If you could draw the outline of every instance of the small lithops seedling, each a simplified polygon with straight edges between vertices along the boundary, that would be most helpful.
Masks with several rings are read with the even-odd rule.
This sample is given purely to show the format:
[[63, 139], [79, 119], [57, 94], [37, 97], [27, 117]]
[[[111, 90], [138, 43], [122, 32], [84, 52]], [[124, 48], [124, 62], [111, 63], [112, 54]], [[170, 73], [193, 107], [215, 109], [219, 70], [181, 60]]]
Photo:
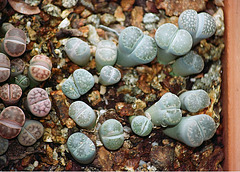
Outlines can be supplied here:
[[100, 72], [99, 81], [101, 84], [106, 86], [115, 84], [120, 81], [121, 77], [121, 73], [117, 68], [110, 66], [104, 66], [101, 70]]
[[30, 81], [28, 77], [24, 75], [19, 75], [15, 77], [14, 76], [14, 80], [15, 84], [19, 85], [21, 88], [23, 92], [30, 84]]
[[15, 27], [10, 23], [5, 22], [5, 24], [4, 22], [0, 28], [0, 36], [3, 37], [4, 37], [8, 30], [12, 29]]
[[81, 101], [76, 101], [72, 103], [69, 108], [69, 115], [80, 127], [85, 128], [90, 128], [94, 127], [96, 120], [96, 115], [92, 108], [85, 103]]
[[82, 95], [88, 92], [94, 85], [94, 78], [91, 73], [84, 69], [76, 69], [71, 76], [64, 82], [62, 86], [62, 90], [65, 95], [71, 99], [77, 99]]
[[146, 64], [150, 62], [156, 57], [157, 53], [157, 46], [154, 39], [147, 35], [144, 35], [142, 31], [138, 28], [134, 26], [130, 26], [130, 27], [125, 28], [121, 33], [119, 37], [119, 41], [117, 59], [117, 64], [127, 67], [134, 66], [141, 64]]
[[44, 130], [44, 129], [43, 125], [39, 122], [35, 120], [27, 120], [23, 126], [20, 133], [17, 138], [20, 144], [24, 146], [30, 146], [34, 144], [38, 139], [42, 137]]
[[199, 115], [191, 116], [187, 117], [183, 117], [179, 124], [173, 127], [169, 127], [163, 130], [164, 133], [170, 137], [180, 141], [191, 147], [196, 147], [200, 146], [203, 142], [212, 138], [216, 131], [216, 126], [214, 120], [210, 116], [203, 114]]
[[99, 130], [99, 134], [100, 138], [103, 143], [103, 144], [107, 149], [112, 150], [116, 150], [120, 148], [123, 144], [124, 140], [123, 129], [122, 124], [118, 121], [114, 119], [108, 119], [110, 120], [106, 120], [101, 126]]
[[2, 155], [7, 151], [8, 147], [8, 142], [9, 144], [8, 139], [6, 139], [0, 136], [0, 155]]
[[10, 84], [10, 86], [8, 83], [4, 84], [1, 88], [0, 86], [0, 98], [3, 100], [4, 104], [8, 105], [12, 105], [17, 104], [22, 95], [22, 89], [16, 84]]
[[153, 125], [152, 122], [146, 117], [141, 115], [139, 116], [131, 116], [129, 120], [130, 120], [131, 128], [134, 133], [140, 136], [146, 136], [150, 134], [152, 130]]
[[198, 14], [195, 10], [193, 10], [189, 9], [191, 10], [186, 10], [180, 14], [178, 21], [179, 28], [187, 30], [192, 36], [194, 44], [194, 45], [200, 41], [200, 40], [205, 39], [212, 36], [215, 33], [216, 29], [216, 23], [213, 17], [209, 14], [205, 12], [202, 12]]
[[12, 60], [11, 59], [10, 65], [11, 63], [11, 77], [14, 77], [22, 73], [23, 73], [23, 72], [25, 68], [25, 64], [23, 60], [19, 58], [17, 58]]
[[163, 64], [166, 64], [174, 60], [177, 56], [181, 56], [189, 52], [192, 46], [193, 41], [191, 36], [187, 31], [183, 29], [179, 29], [173, 24], [169, 23], [165, 23], [158, 28], [155, 34], [155, 39], [158, 46], [158, 50], [157, 55], [158, 61]]
[[115, 63], [117, 59], [117, 46], [112, 41], [108, 40], [103, 40], [98, 43], [95, 55], [96, 67], [97, 70], [100, 71], [101, 71], [102, 67], [108, 65], [113, 66]]
[[196, 112], [204, 108], [205, 108], [210, 105], [210, 99], [207, 92], [203, 90], [199, 89], [200, 90], [195, 90], [187, 91], [183, 93], [179, 96], [181, 103], [181, 108], [190, 112]]
[[84, 66], [89, 62], [91, 54], [90, 53], [90, 49], [89, 45], [85, 42], [78, 38], [74, 37], [75, 38], [70, 38], [65, 45], [64, 49], [71, 61], [72, 61], [76, 64], [81, 65], [79, 66]]
[[6, 54], [0, 53], [0, 83], [5, 81], [9, 78], [10, 74], [10, 62], [9, 58], [5, 55]]
[[198, 74], [199, 73], [203, 70], [204, 66], [204, 62], [201, 56], [194, 52], [195, 51], [191, 51], [188, 53], [183, 57], [179, 58], [174, 62], [172, 66], [174, 74], [180, 76], [186, 76], [194, 74]]
[[158, 102], [157, 102], [148, 109], [145, 112], [145, 113], [150, 115], [152, 123], [157, 126], [168, 127], [166, 126], [171, 126], [175, 125], [179, 123], [182, 117], [182, 113], [180, 109], [181, 103], [179, 99], [176, 95], [169, 92], [163, 95]]
[[11, 139], [15, 137], [20, 133], [21, 129], [25, 122], [25, 115], [24, 113], [19, 107], [15, 106], [9, 106], [2, 111], [0, 115], [0, 136], [6, 139]]
[[50, 112], [51, 108], [51, 102], [46, 91], [44, 89], [40, 88], [34, 88], [30, 90], [27, 96], [27, 101], [26, 103], [27, 107], [32, 114], [38, 117], [43, 117], [47, 115]]
[[68, 149], [75, 160], [82, 164], [87, 164], [91, 163], [94, 159], [96, 154], [96, 148], [94, 144], [85, 134], [78, 132], [73, 134], [68, 138], [67, 145]]

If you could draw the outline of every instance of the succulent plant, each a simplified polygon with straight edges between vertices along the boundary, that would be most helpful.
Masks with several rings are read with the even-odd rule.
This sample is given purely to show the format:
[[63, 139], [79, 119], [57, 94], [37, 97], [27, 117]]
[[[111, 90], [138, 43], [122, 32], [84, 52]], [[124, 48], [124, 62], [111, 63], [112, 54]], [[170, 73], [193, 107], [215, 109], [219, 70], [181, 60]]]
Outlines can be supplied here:
[[106, 86], [115, 84], [120, 81], [121, 77], [121, 73], [117, 68], [110, 66], [104, 66], [101, 70], [100, 72], [99, 81], [101, 84]]
[[23, 92], [30, 84], [30, 81], [28, 77], [24, 75], [19, 75], [15, 77], [14, 76], [14, 80], [15, 84], [19, 85], [21, 88]]
[[44, 130], [44, 129], [43, 125], [39, 122], [35, 120], [27, 120], [23, 126], [20, 133], [17, 138], [20, 144], [24, 146], [30, 146], [34, 144], [38, 139], [42, 137]]
[[40, 88], [32, 88], [27, 95], [26, 105], [28, 110], [34, 115], [38, 117], [43, 117], [47, 115], [50, 112], [51, 108], [51, 102], [46, 91], [44, 89]]
[[88, 92], [94, 85], [94, 79], [91, 73], [84, 69], [76, 69], [71, 76], [64, 82], [62, 86], [62, 90], [65, 95], [71, 99], [77, 99], [82, 95]]
[[21, 129], [25, 122], [25, 115], [24, 113], [19, 107], [15, 106], [9, 106], [2, 111], [0, 115], [0, 136], [6, 139], [11, 139], [15, 137], [20, 133]]
[[107, 149], [112, 150], [116, 150], [120, 148], [123, 144], [124, 140], [123, 128], [121, 123], [118, 121], [114, 119], [108, 119], [102, 124], [99, 130], [99, 134], [100, 138], [103, 143], [103, 144]]
[[138, 28], [134, 26], [130, 26], [130, 27], [125, 28], [121, 33], [119, 37], [119, 41], [117, 59], [117, 64], [127, 67], [134, 66], [141, 64], [146, 64], [150, 62], [156, 57], [157, 53], [157, 46], [154, 39], [147, 35], [144, 35], [142, 31]]
[[7, 151], [8, 147], [8, 142], [9, 144], [8, 139], [6, 139], [0, 136], [0, 155], [2, 155]]
[[191, 10], [187, 10], [183, 11], [179, 17], [178, 22], [179, 28], [187, 30], [192, 36], [194, 45], [200, 41], [201, 40], [210, 37], [215, 33], [216, 29], [216, 23], [213, 17], [209, 14], [205, 12], [202, 12], [198, 14], [195, 10], [189, 9]]
[[75, 160], [82, 164], [87, 164], [91, 163], [94, 159], [96, 154], [96, 148], [94, 144], [85, 134], [78, 132], [73, 134], [68, 138], [67, 145], [68, 149]]
[[151, 121], [146, 117], [141, 115], [137, 116], [131, 116], [130, 119], [131, 128], [134, 133], [140, 136], [146, 136], [150, 134], [152, 130], [153, 125]]
[[205, 108], [210, 105], [210, 99], [207, 92], [201, 89], [197, 90], [193, 90], [187, 91], [183, 93], [179, 96], [181, 103], [181, 108], [190, 112], [196, 112], [204, 108]]
[[191, 147], [196, 147], [200, 146], [203, 142], [212, 138], [216, 131], [216, 125], [213, 119], [209, 116], [205, 114], [201, 114], [199, 115], [191, 116], [187, 117], [183, 117], [181, 121], [176, 126], [170, 127], [167, 128], [163, 130], [164, 134], [165, 134], [170, 137], [180, 141]]
[[172, 65], [173, 71], [174, 74], [180, 76], [186, 76], [199, 73], [203, 70], [204, 66], [204, 62], [201, 56], [194, 52], [195, 51], [190, 51], [190, 52], [186, 54], [186, 55], [182, 57], [177, 59]]
[[169, 23], [165, 23], [158, 28], [155, 34], [155, 39], [158, 46], [157, 56], [159, 63], [166, 64], [174, 60], [177, 56], [181, 56], [189, 52], [192, 46], [193, 41], [191, 36], [187, 31], [183, 29], [179, 29], [173, 24]]
[[145, 113], [150, 115], [152, 123], [157, 126], [168, 127], [166, 126], [171, 126], [175, 125], [179, 123], [182, 117], [182, 113], [180, 109], [181, 103], [179, 99], [176, 95], [169, 92], [163, 95], [158, 102], [157, 102], [145, 111]]
[[23, 60], [19, 58], [16, 58], [10, 61], [11, 67], [11, 72], [10, 70], [11, 74], [10, 73], [11, 77], [14, 77], [22, 73], [23, 73], [23, 72], [25, 68], [25, 64]]
[[85, 42], [78, 38], [74, 37], [75, 38], [70, 38], [65, 45], [64, 49], [71, 61], [72, 61], [76, 64], [82, 66], [84, 66], [89, 62], [91, 54], [90, 53], [90, 49], [89, 45]]
[[12, 105], [17, 104], [22, 95], [22, 90], [18, 85], [14, 84], [10, 84], [10, 86], [8, 83], [4, 84], [1, 88], [0, 86], [0, 97], [3, 101], [5, 105]]
[[6, 54], [0, 53], [0, 83], [5, 81], [9, 78], [10, 74], [10, 62], [9, 58], [5, 55]]
[[[3, 37], [4, 37], [8, 30], [12, 29], [13, 28], [15, 27], [10, 23], [5, 22], [5, 24], [4, 22], [0, 28], [0, 36]], [[1, 5], [1, 1], [0, 3]]]
[[99, 71], [101, 71], [102, 67], [106, 66], [107, 65], [113, 66], [115, 63], [117, 59], [117, 46], [112, 41], [108, 40], [101, 40], [97, 45], [97, 47], [95, 55], [96, 65], [96, 69]]

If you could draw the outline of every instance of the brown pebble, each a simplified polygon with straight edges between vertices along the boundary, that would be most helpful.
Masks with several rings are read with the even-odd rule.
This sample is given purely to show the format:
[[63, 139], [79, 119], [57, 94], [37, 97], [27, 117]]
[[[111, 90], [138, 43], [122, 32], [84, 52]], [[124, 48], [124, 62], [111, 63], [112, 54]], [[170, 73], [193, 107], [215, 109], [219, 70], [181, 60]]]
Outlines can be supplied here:
[[121, 5], [123, 9], [123, 11], [131, 11], [132, 8], [134, 3], [135, 3], [135, 0], [121, 0]]
[[135, 6], [131, 13], [131, 22], [132, 26], [136, 26], [137, 27], [142, 28], [141, 24], [143, 20], [143, 8], [139, 6]]

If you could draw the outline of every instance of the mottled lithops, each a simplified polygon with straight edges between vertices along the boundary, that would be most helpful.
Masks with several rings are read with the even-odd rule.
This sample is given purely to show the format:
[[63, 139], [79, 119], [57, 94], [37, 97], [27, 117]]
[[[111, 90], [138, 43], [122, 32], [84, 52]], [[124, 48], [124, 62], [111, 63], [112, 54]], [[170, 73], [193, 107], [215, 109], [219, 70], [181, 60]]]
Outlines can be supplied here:
[[64, 49], [71, 61], [72, 61], [76, 64], [82, 66], [84, 66], [89, 62], [91, 54], [90, 53], [90, 49], [89, 45], [85, 42], [78, 38], [74, 37], [75, 38], [70, 38], [65, 45]]
[[214, 121], [210, 116], [203, 114], [199, 115], [191, 116], [187, 117], [183, 117], [181, 121], [177, 125], [173, 127], [169, 127], [163, 130], [164, 133], [170, 137], [180, 141], [191, 147], [196, 147], [200, 146], [203, 142], [212, 138], [216, 131], [216, 126]]
[[64, 82], [62, 86], [62, 90], [65, 95], [71, 99], [77, 99], [82, 95], [88, 92], [94, 85], [94, 79], [91, 73], [84, 69], [78, 69], [73, 72], [73, 75], [72, 75]]
[[130, 119], [131, 128], [134, 133], [140, 136], [146, 136], [150, 134], [152, 130], [153, 125], [151, 121], [146, 117], [141, 115], [137, 116], [131, 116]]
[[175, 125], [179, 123], [182, 117], [182, 113], [180, 109], [181, 103], [179, 99], [176, 95], [169, 92], [163, 95], [158, 102], [157, 102], [148, 109], [145, 112], [145, 113], [150, 115], [152, 123], [157, 126], [168, 127], [166, 126], [171, 126]]
[[157, 53], [157, 46], [154, 39], [147, 35], [144, 35], [142, 31], [138, 28], [134, 26], [130, 26], [130, 27], [125, 28], [121, 33], [119, 37], [119, 41], [117, 59], [117, 64], [128, 67], [131, 66], [135, 66], [141, 64], [145, 64], [150, 62], [156, 57]]
[[193, 10], [189, 9], [191, 10], [186, 10], [180, 14], [178, 21], [179, 28], [187, 30], [192, 36], [194, 44], [198, 43], [201, 40], [210, 37], [215, 33], [216, 29], [216, 23], [213, 17], [209, 14], [205, 12], [202, 12], [198, 14], [195, 10]]
[[158, 50], [157, 55], [158, 61], [163, 64], [166, 64], [174, 60], [177, 56], [181, 56], [189, 52], [192, 46], [193, 41], [191, 36], [186, 30], [182, 29], [178, 29], [175, 25], [170, 23], [166, 23], [166, 24], [161, 25], [157, 30], [155, 34], [155, 39], [158, 46]]
[[96, 115], [93, 109], [85, 103], [82, 101], [76, 101], [72, 103], [69, 108], [69, 115], [77, 124], [78, 125], [83, 128], [91, 128], [95, 125], [96, 119]]
[[113, 66], [115, 63], [117, 59], [117, 47], [112, 41], [108, 40], [101, 40], [97, 45], [96, 53], [95, 54], [96, 68], [99, 72], [102, 68], [102, 67], [108, 65]]
[[181, 108], [190, 112], [196, 112], [204, 108], [205, 108], [210, 105], [210, 99], [207, 92], [201, 89], [197, 90], [195, 90], [187, 91], [183, 93], [179, 96], [181, 103]]
[[0, 136], [0, 155], [2, 155], [7, 151], [8, 147], [8, 142], [9, 144], [8, 139], [6, 139]]
[[10, 65], [11, 63], [11, 77], [14, 77], [22, 73], [23, 73], [23, 72], [25, 68], [25, 64], [23, 60], [19, 58], [17, 58], [12, 60], [11, 59]]
[[87, 164], [91, 163], [94, 159], [96, 154], [96, 148], [94, 144], [85, 134], [78, 132], [73, 134], [68, 138], [67, 145], [68, 149], [75, 160], [82, 164]]
[[0, 53], [0, 83], [5, 81], [9, 78], [10, 74], [10, 62], [9, 58], [5, 55], [6, 54]]
[[118, 121], [114, 119], [110, 119], [106, 121], [101, 125], [101, 126], [99, 130], [99, 135], [102, 142], [105, 147], [110, 150], [116, 150], [120, 148], [123, 144], [124, 140], [123, 128], [121, 123]]
[[106, 86], [115, 84], [120, 81], [121, 77], [121, 73], [117, 68], [110, 66], [104, 66], [101, 70], [100, 72], [99, 81], [101, 84]]
[[24, 146], [30, 146], [34, 144], [38, 139], [42, 137], [44, 130], [44, 129], [43, 125], [39, 122], [35, 120], [27, 120], [23, 126], [20, 133], [17, 138], [20, 144]]
[[51, 102], [46, 91], [44, 89], [40, 88], [32, 88], [27, 95], [27, 99], [26, 103], [27, 107], [32, 114], [38, 117], [43, 117], [47, 115], [50, 112], [51, 108]]
[[21, 88], [23, 92], [30, 84], [30, 81], [28, 77], [24, 75], [19, 75], [15, 77], [14, 76], [14, 80], [15, 84], [19, 85]]
[[19, 107], [15, 106], [9, 106], [2, 111], [0, 115], [0, 136], [6, 139], [11, 139], [15, 137], [20, 133], [21, 129], [25, 122], [25, 115], [24, 113]]
[[12, 105], [17, 104], [22, 95], [22, 89], [16, 84], [10, 84], [10, 86], [8, 83], [4, 84], [1, 88], [0, 86], [0, 98], [3, 100], [4, 104], [8, 105]]

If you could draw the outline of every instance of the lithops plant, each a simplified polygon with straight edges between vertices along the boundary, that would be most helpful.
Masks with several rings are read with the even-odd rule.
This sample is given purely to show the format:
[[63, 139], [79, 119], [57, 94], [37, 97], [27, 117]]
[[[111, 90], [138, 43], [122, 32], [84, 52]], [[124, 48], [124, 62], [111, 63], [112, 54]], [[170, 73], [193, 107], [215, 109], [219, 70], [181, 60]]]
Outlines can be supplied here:
[[159, 63], [166, 64], [174, 60], [177, 56], [181, 56], [189, 52], [192, 46], [193, 41], [191, 35], [186, 30], [182, 29], [178, 29], [178, 27], [173, 24], [169, 23], [165, 23], [158, 28], [155, 34], [155, 39], [158, 46], [157, 56]]
[[22, 90], [18, 85], [14, 84], [10, 84], [10, 86], [8, 83], [4, 84], [1, 88], [0, 86], [0, 97], [3, 101], [5, 105], [13, 105], [17, 104], [22, 95]]
[[63, 83], [62, 88], [63, 93], [69, 98], [72, 99], [77, 99], [82, 95], [88, 92], [94, 85], [94, 78], [91, 73], [84, 69], [76, 69], [71, 76]]
[[198, 43], [200, 40], [205, 39], [212, 36], [215, 33], [216, 29], [216, 23], [213, 17], [209, 14], [205, 12], [202, 12], [198, 14], [195, 10], [189, 9], [190, 10], [186, 10], [180, 14], [178, 21], [179, 28], [187, 30], [192, 36], [194, 44], [194, 45]]
[[117, 58], [117, 64], [127, 67], [134, 66], [141, 64], [146, 64], [150, 62], [156, 57], [157, 53], [157, 46], [154, 39], [147, 35], [143, 34], [143, 32], [138, 28], [134, 26], [130, 26], [130, 27], [125, 28], [121, 33], [119, 37], [118, 51]]
[[23, 60], [19, 58], [16, 58], [10, 61], [11, 67], [11, 72], [10, 70], [11, 74], [10, 73], [11, 77], [14, 77], [22, 73], [23, 73], [23, 72], [25, 68], [25, 64]]
[[36, 141], [42, 137], [44, 130], [44, 129], [43, 125], [39, 122], [35, 120], [27, 120], [23, 126], [20, 133], [17, 138], [20, 144], [24, 146], [29, 146], [33, 145]]
[[71, 61], [72, 61], [76, 64], [80, 66], [84, 66], [89, 62], [91, 54], [90, 53], [90, 49], [89, 45], [85, 42], [78, 38], [74, 37], [75, 38], [70, 38], [65, 45], [64, 49]]
[[25, 115], [24, 113], [19, 107], [15, 106], [9, 106], [2, 111], [0, 115], [0, 136], [6, 139], [11, 139], [15, 137], [20, 133], [21, 129], [25, 122]]
[[0, 30], [0, 36], [3, 37], [4, 37], [8, 30], [15, 28], [14, 27], [11, 23], [5, 22], [1, 25]]
[[108, 119], [102, 124], [99, 130], [99, 135], [102, 142], [105, 147], [110, 150], [116, 150], [120, 148], [123, 144], [124, 140], [123, 128], [121, 123], [118, 121], [114, 119]]
[[212, 138], [216, 131], [216, 125], [213, 119], [209, 116], [205, 114], [201, 114], [199, 115], [191, 116], [187, 117], [183, 117], [181, 121], [176, 126], [170, 127], [167, 128], [163, 130], [164, 134], [168, 135], [170, 137], [180, 141], [191, 147], [196, 147], [200, 146], [203, 142]]
[[187, 91], [183, 93], [179, 96], [179, 98], [181, 102], [181, 108], [190, 112], [196, 112], [204, 108], [205, 108], [210, 105], [210, 99], [207, 92], [201, 89], [197, 90], [193, 90]]
[[38, 117], [43, 117], [47, 115], [50, 112], [51, 108], [51, 102], [46, 91], [44, 89], [40, 88], [32, 88], [27, 95], [26, 105], [28, 110], [34, 115]]
[[0, 155], [2, 155], [7, 151], [9, 142], [8, 139], [6, 139], [0, 136]]
[[121, 73], [117, 68], [110, 66], [104, 66], [101, 70], [100, 72], [99, 81], [101, 84], [106, 86], [115, 84], [119, 82], [121, 78]]
[[67, 145], [68, 149], [71, 154], [75, 160], [82, 164], [87, 164], [91, 163], [94, 159], [96, 154], [96, 148], [94, 144], [85, 134], [78, 132], [73, 134], [68, 138]]
[[137, 116], [132, 116], [129, 118], [131, 126], [132, 131], [136, 134], [140, 136], [146, 136], [150, 134], [152, 130], [153, 125], [151, 121], [146, 117], [141, 115]]
[[117, 47], [113, 41], [107, 40], [101, 40], [97, 45], [95, 56], [96, 65], [96, 69], [99, 71], [101, 71], [102, 67], [109, 65], [112, 66], [114, 65], [117, 59]]
[[179, 123], [182, 117], [182, 113], [180, 109], [181, 104], [180, 99], [176, 95], [169, 92], [163, 95], [158, 102], [157, 102], [145, 111], [146, 114], [151, 116], [151, 120], [154, 125], [164, 127], [171, 126], [175, 125]]
[[23, 92], [28, 86], [29, 88], [30, 82], [30, 81], [28, 77], [24, 75], [19, 75], [15, 77], [14, 76], [14, 80], [15, 84], [19, 85], [21, 88]]
[[6, 54], [0, 53], [0, 83], [5, 81], [9, 78], [10, 74], [10, 62], [9, 58], [5, 55]]

